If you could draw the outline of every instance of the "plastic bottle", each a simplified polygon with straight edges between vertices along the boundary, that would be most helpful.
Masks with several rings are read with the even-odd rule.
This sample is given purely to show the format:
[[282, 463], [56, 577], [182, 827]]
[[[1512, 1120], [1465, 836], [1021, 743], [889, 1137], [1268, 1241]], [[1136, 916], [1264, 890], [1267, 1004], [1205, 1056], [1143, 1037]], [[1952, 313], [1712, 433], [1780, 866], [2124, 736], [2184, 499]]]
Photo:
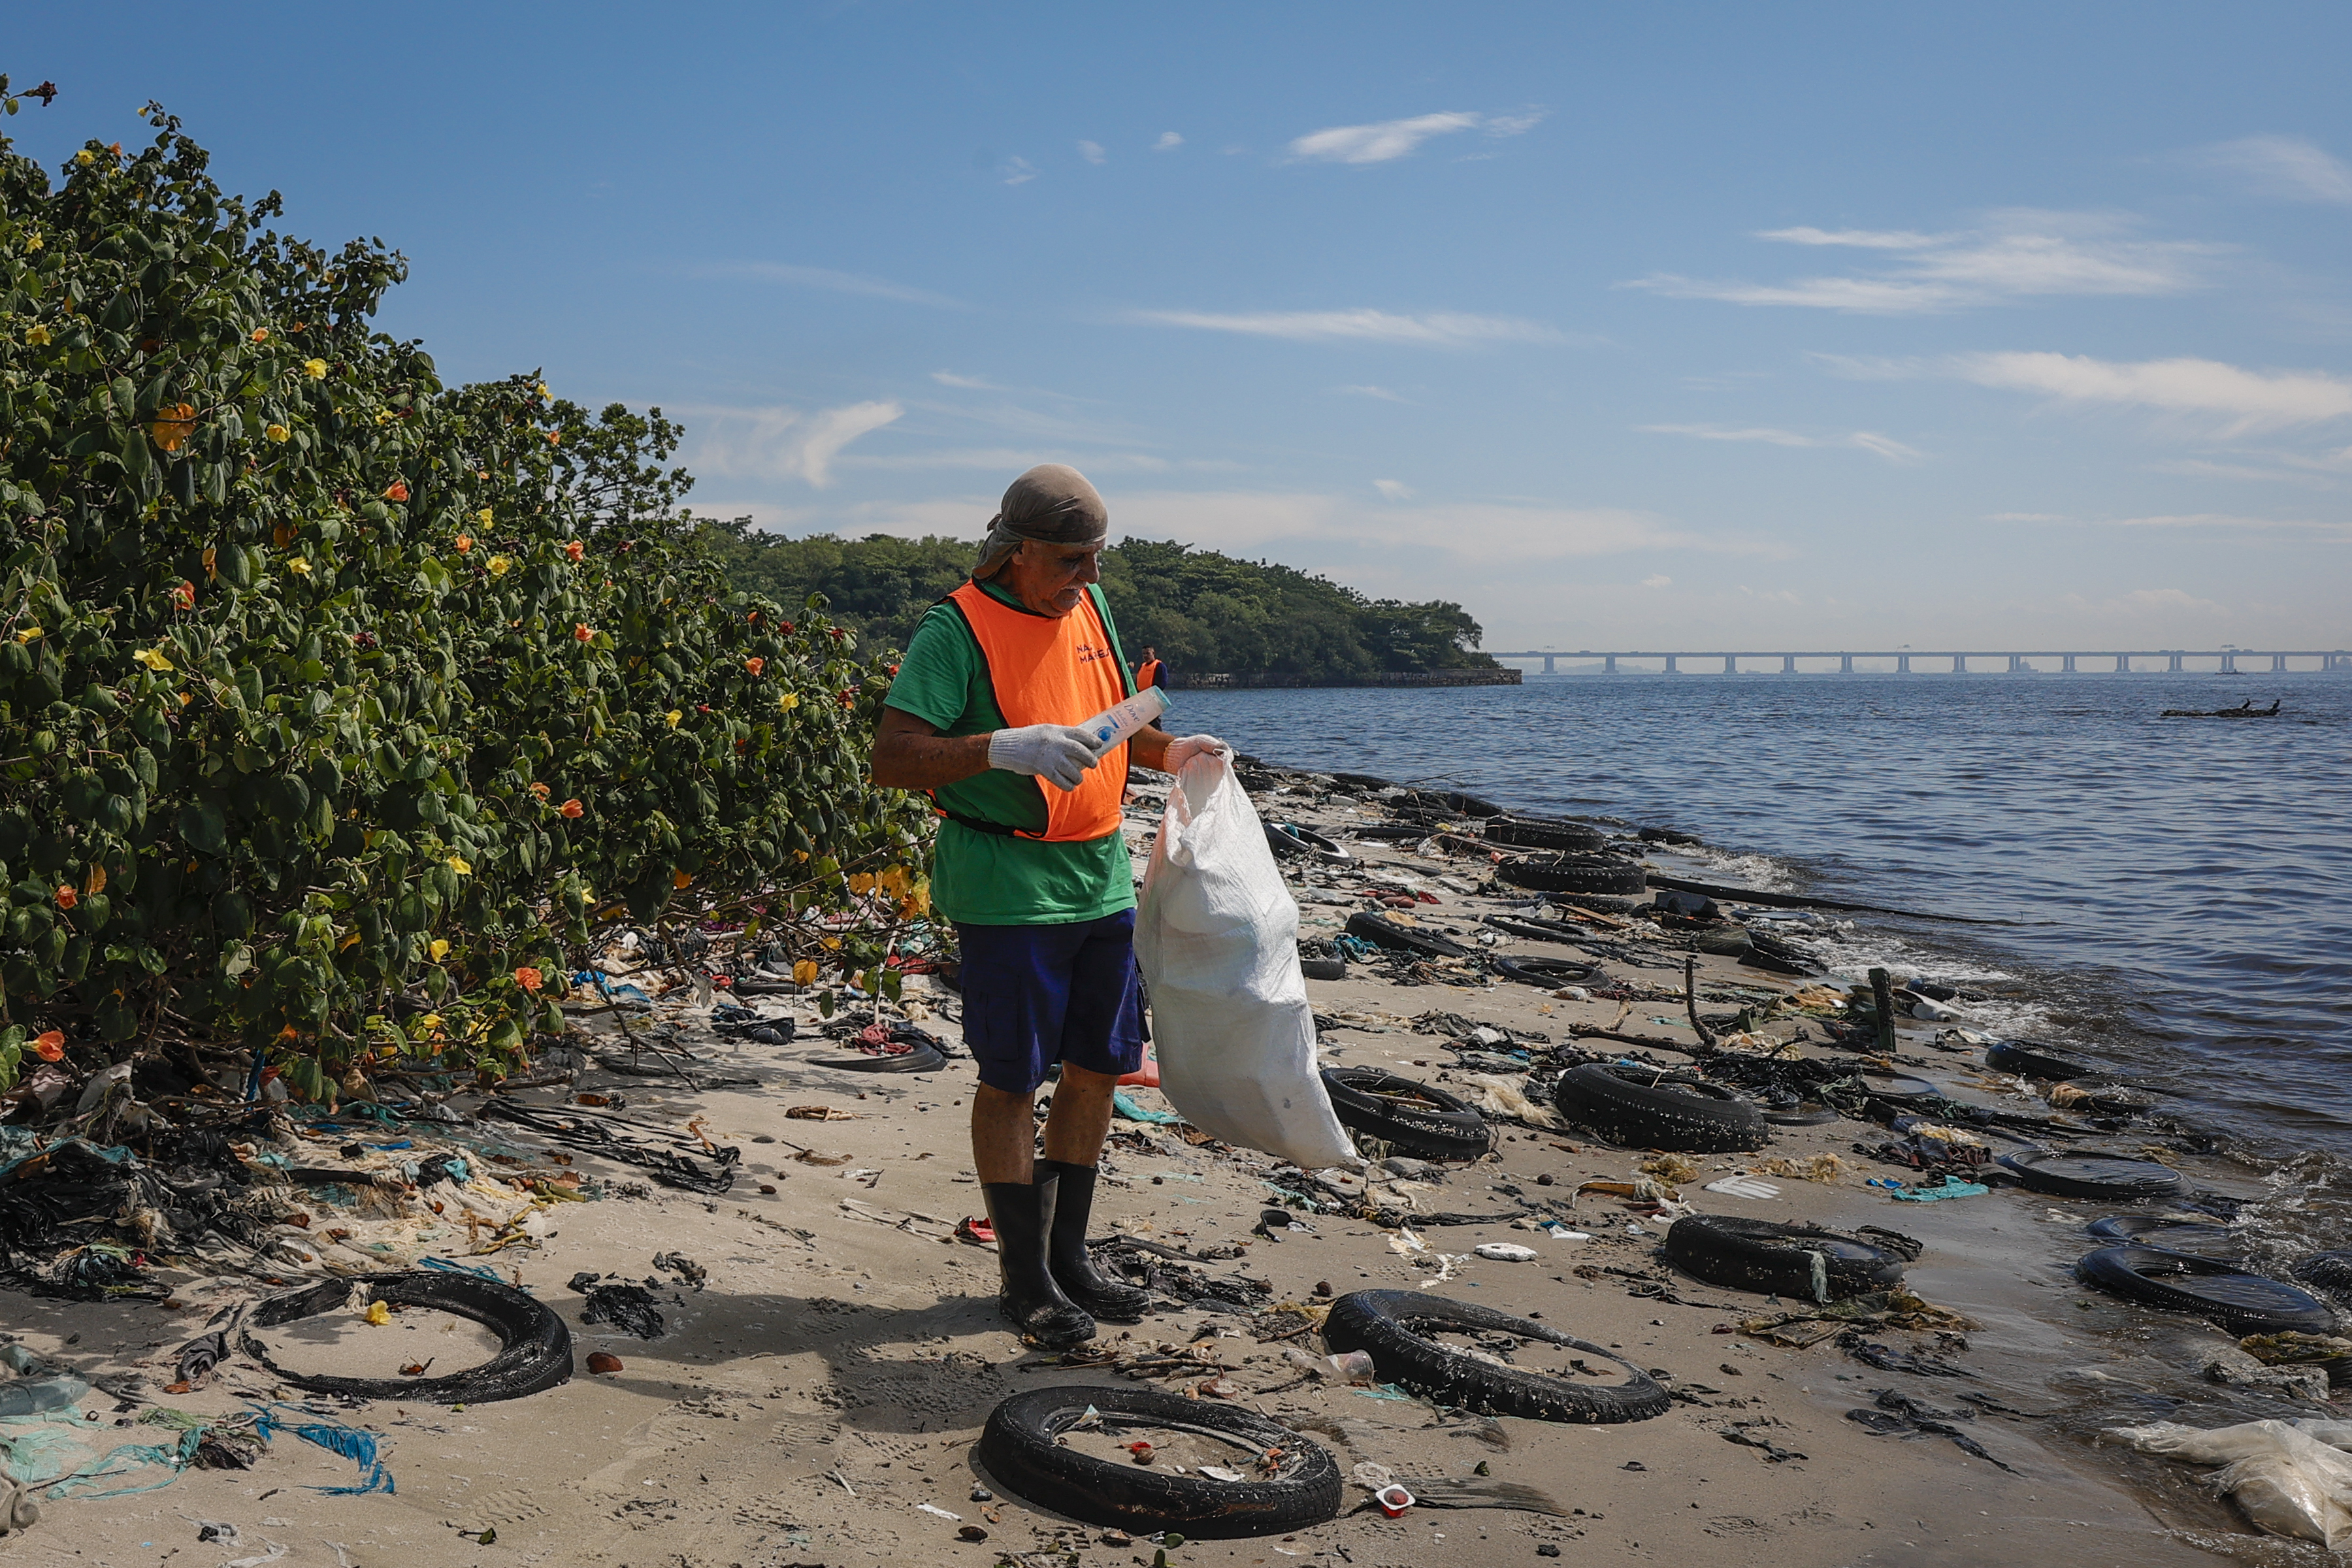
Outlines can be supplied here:
[[1147, 726], [1167, 710], [1167, 701], [1160, 688], [1149, 688], [1079, 725], [1092, 737], [1097, 754], [1101, 756]]

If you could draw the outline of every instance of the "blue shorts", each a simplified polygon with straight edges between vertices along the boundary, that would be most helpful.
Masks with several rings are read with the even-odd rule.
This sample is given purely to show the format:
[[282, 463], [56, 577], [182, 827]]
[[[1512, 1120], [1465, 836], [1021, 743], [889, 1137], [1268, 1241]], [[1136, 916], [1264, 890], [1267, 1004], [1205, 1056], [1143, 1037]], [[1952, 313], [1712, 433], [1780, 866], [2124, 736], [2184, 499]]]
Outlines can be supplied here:
[[965, 1042], [977, 1060], [981, 1083], [1011, 1093], [1033, 1092], [1056, 1061], [1108, 1075], [1124, 1075], [1139, 1068], [1146, 1037], [1138, 971], [1132, 947], [1135, 911], [1131, 908], [1095, 921], [1034, 925], [958, 924]]

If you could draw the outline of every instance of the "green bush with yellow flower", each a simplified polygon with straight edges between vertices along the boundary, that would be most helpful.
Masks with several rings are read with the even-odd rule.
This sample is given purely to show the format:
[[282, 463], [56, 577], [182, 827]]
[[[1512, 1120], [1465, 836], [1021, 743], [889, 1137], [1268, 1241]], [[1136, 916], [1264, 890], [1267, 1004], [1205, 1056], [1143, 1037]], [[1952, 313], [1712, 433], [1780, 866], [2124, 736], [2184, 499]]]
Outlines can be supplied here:
[[[278, 233], [279, 202], [225, 195], [178, 121], [151, 104], [149, 146], [85, 146], [53, 180], [0, 137], [0, 1089], [70, 1052], [85, 1067], [192, 1039], [257, 1049], [299, 1098], [333, 1099], [387, 1071], [502, 1074], [561, 1019], [564, 978], [604, 924], [708, 921], [799, 929], [793, 917], [852, 904], [887, 921], [924, 913], [925, 813], [914, 799], [867, 785], [864, 749], [888, 667], [859, 658], [821, 610], [737, 593], [691, 539], [674, 424], [614, 405], [593, 415], [529, 376], [451, 388], [420, 346], [373, 331], [371, 319], [405, 264], [373, 241], [326, 250]], [[867, 933], [810, 951], [805, 973], [879, 970], [880, 940]]]

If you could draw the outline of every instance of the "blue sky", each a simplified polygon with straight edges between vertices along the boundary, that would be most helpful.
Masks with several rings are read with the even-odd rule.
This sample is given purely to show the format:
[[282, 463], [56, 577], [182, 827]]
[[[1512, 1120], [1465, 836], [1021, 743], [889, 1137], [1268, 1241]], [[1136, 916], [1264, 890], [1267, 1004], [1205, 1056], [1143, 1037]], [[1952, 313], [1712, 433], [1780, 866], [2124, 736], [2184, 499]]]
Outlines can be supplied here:
[[462, 379], [537, 367], [577, 400], [658, 405], [688, 423], [699, 506], [789, 531], [979, 533], [1011, 474], [1038, 459], [1076, 463], [1108, 496], [1117, 528], [1302, 565], [1381, 595], [1462, 600], [1500, 647], [2352, 646], [2352, 12], [2339, 5], [754, 5], [60, 6], [13, 17], [0, 69], [62, 90], [5, 128], [52, 165], [86, 138], [136, 140], [150, 96], [184, 116], [232, 189], [284, 191], [293, 228], [320, 241], [379, 235], [413, 260], [384, 321]]

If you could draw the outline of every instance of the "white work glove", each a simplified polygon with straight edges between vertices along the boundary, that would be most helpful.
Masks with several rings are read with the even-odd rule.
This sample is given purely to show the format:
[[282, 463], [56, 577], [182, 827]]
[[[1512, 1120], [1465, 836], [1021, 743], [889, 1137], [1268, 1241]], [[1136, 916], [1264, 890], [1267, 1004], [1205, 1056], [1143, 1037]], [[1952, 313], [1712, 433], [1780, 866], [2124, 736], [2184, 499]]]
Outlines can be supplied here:
[[1205, 734], [1197, 734], [1173, 739], [1168, 746], [1163, 759], [1165, 771], [1172, 773], [1180, 771], [1189, 762], [1201, 754], [1213, 753], [1230, 760], [1231, 748], [1216, 736]]
[[1048, 723], [997, 731], [991, 734], [987, 754], [991, 768], [1042, 777], [1066, 792], [1075, 790], [1097, 760], [1089, 733], [1080, 727]]

